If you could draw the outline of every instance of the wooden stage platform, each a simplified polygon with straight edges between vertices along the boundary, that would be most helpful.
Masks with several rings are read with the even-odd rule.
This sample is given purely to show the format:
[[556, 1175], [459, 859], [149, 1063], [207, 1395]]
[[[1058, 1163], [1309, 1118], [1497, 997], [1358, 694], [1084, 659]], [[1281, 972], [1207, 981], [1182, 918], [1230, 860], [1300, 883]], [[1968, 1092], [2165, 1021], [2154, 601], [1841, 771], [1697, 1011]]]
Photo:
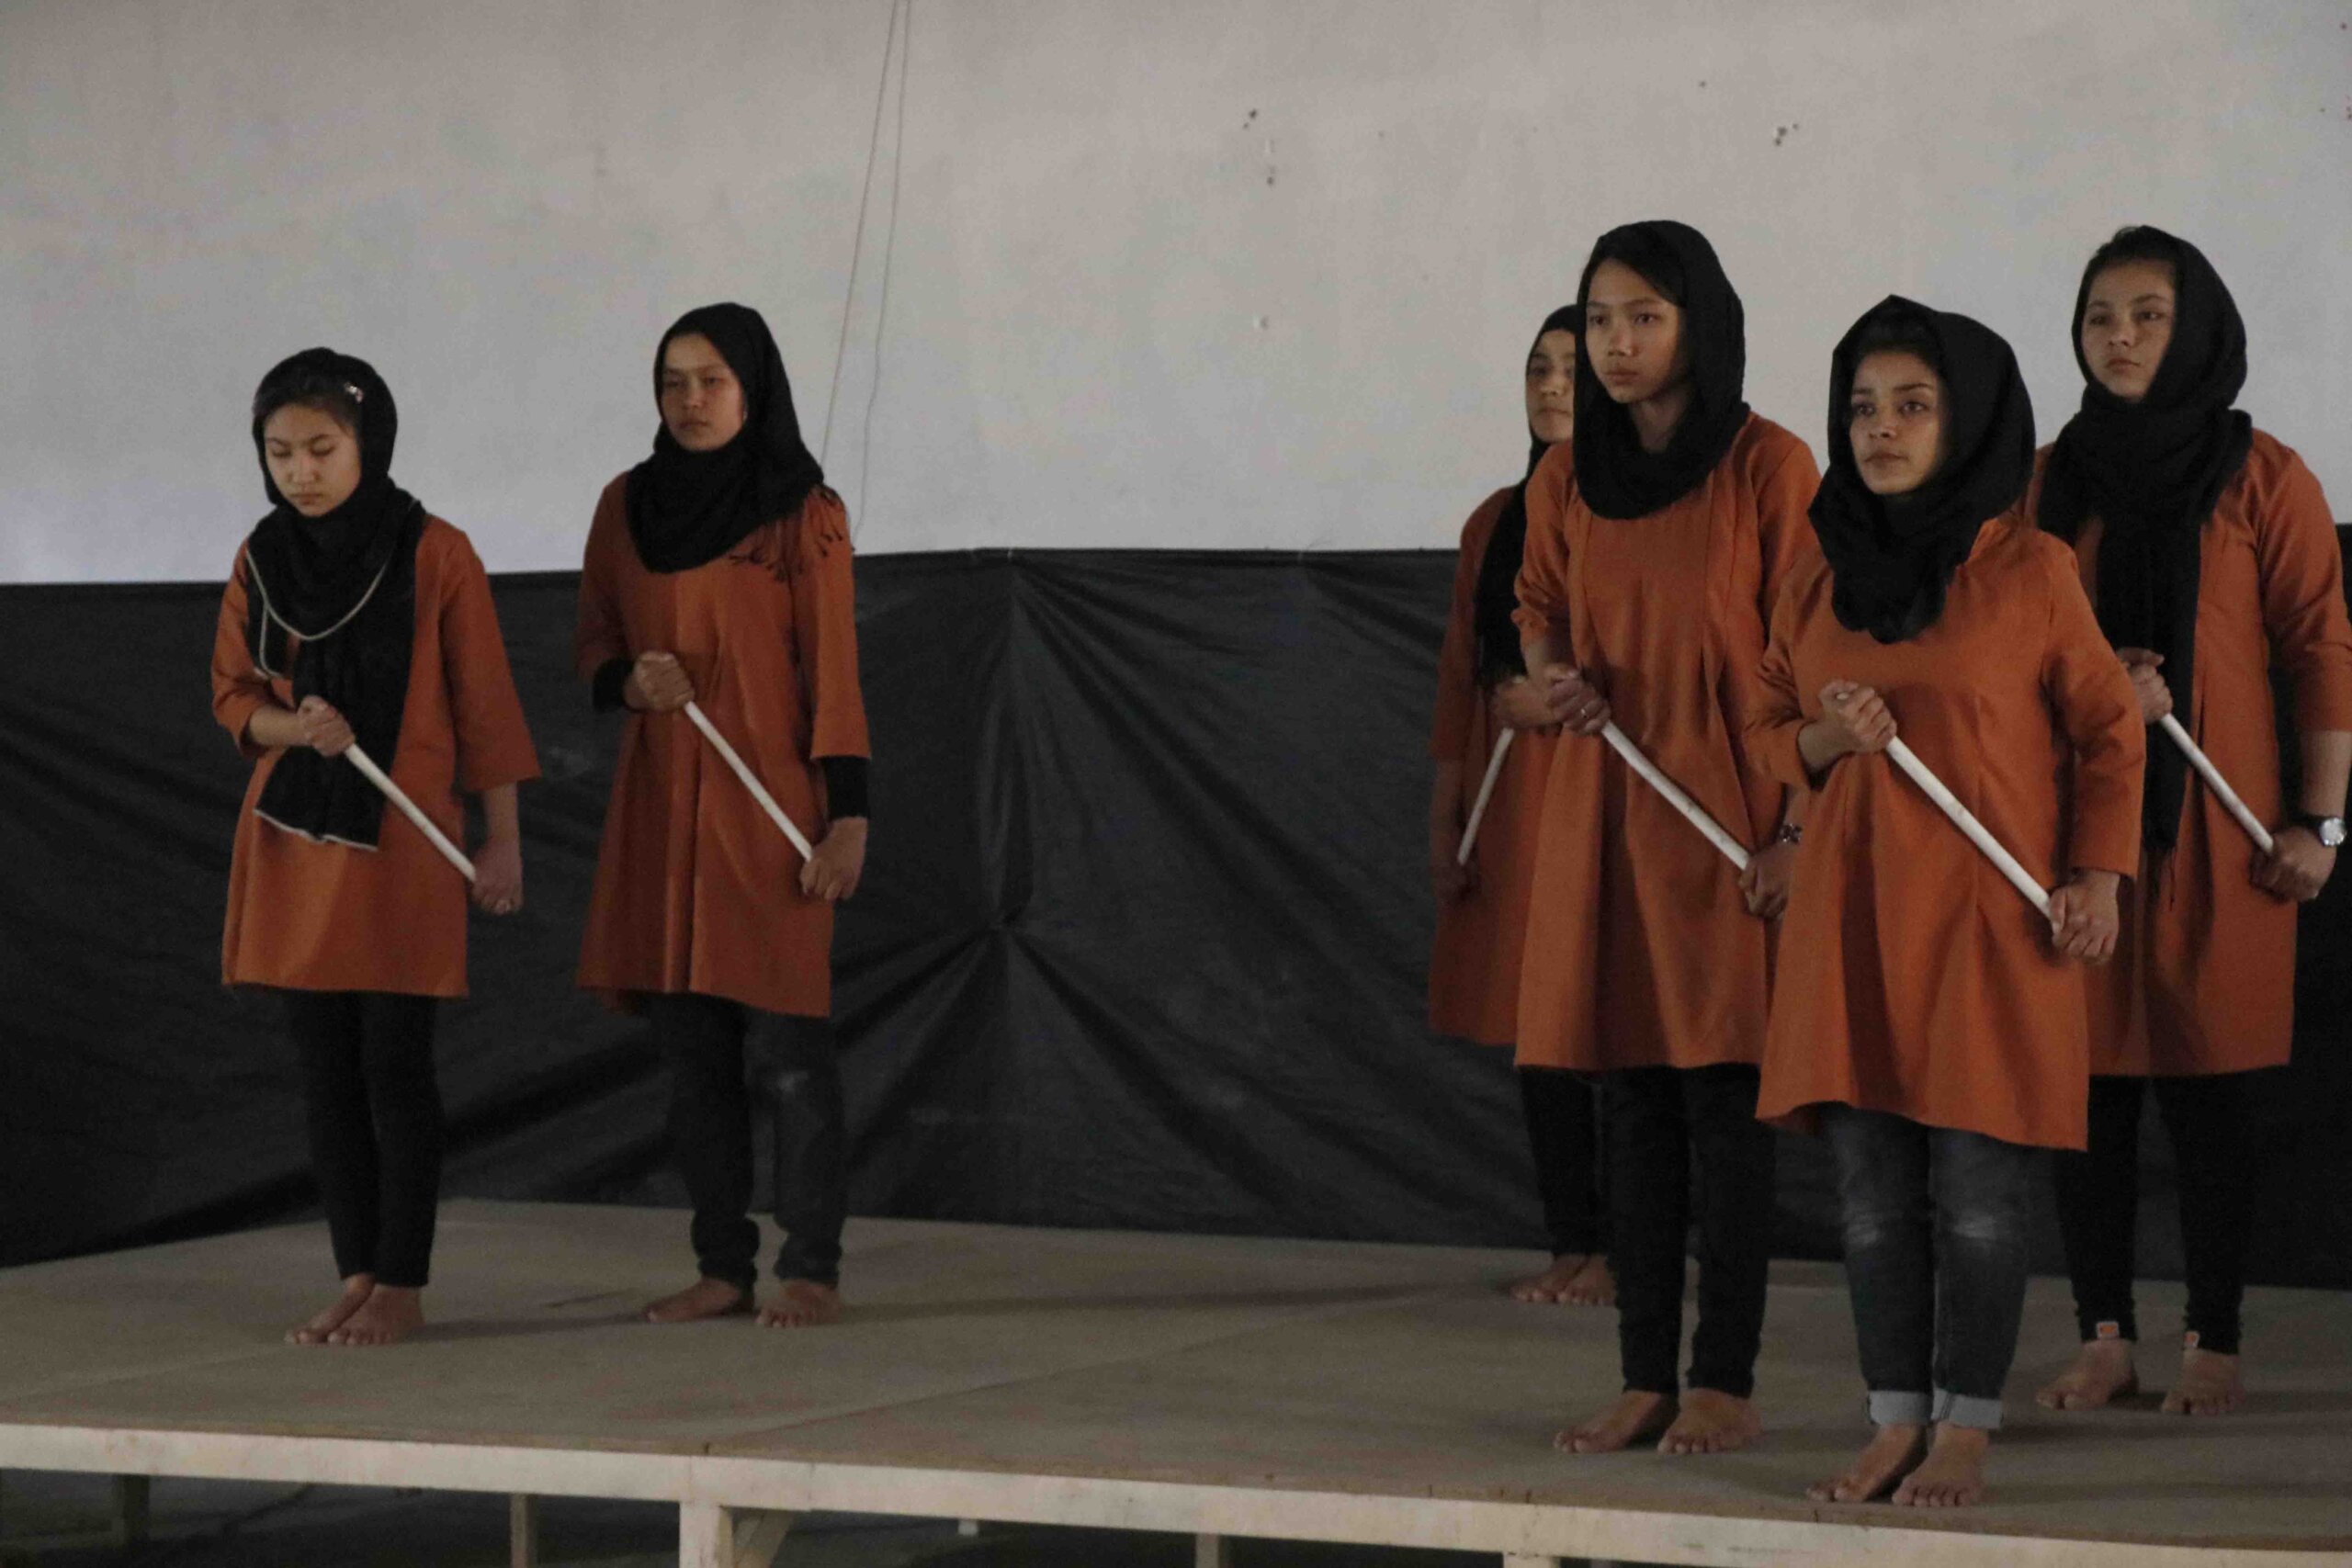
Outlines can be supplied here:
[[[917, 1222], [854, 1222], [849, 1241], [850, 1321], [819, 1332], [759, 1331], [747, 1319], [659, 1329], [634, 1321], [639, 1302], [684, 1281], [685, 1215], [669, 1211], [459, 1202], [445, 1209], [431, 1329], [407, 1346], [376, 1352], [290, 1348], [278, 1337], [333, 1288], [322, 1230], [300, 1226], [0, 1272], [0, 1467], [646, 1499], [680, 1505], [682, 1562], [695, 1568], [766, 1563], [797, 1510], [1101, 1526], [1198, 1536], [1204, 1562], [1234, 1537], [1445, 1547], [1532, 1563], [1579, 1558], [1685, 1564], [2178, 1565], [2352, 1562], [2352, 1297], [2260, 1290], [2247, 1314], [2256, 1369], [2248, 1411], [2211, 1424], [2160, 1416], [2151, 1403], [2064, 1421], [2030, 1406], [2031, 1382], [2063, 1362], [2073, 1336], [2062, 1282], [2037, 1280], [1988, 1506], [1955, 1515], [1810, 1506], [1801, 1493], [1864, 1438], [1843, 1280], [1835, 1266], [1778, 1267], [1760, 1389], [1770, 1434], [1747, 1454], [1669, 1461], [1649, 1452], [1577, 1459], [1550, 1450], [1551, 1431], [1616, 1388], [1612, 1313], [1515, 1305], [1497, 1292], [1528, 1255], [1367, 1245], [1045, 1231]], [[2177, 1288], [2154, 1288], [2142, 1310], [2153, 1332], [2177, 1320]]]

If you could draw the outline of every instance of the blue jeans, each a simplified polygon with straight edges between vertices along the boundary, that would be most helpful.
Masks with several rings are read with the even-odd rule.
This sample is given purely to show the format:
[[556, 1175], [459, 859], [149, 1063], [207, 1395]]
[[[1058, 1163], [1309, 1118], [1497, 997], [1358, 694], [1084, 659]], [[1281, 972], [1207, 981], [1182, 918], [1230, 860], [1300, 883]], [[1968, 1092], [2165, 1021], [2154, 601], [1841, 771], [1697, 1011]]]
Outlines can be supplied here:
[[1821, 1108], [1821, 1126], [1836, 1157], [1849, 1287], [1871, 1419], [1877, 1425], [1945, 1423], [1988, 1430], [2000, 1427], [2002, 1389], [2014, 1358], [2027, 1281], [2026, 1199], [2041, 1165], [2041, 1151], [1973, 1133], [1928, 1126], [1890, 1113], [1831, 1105]]

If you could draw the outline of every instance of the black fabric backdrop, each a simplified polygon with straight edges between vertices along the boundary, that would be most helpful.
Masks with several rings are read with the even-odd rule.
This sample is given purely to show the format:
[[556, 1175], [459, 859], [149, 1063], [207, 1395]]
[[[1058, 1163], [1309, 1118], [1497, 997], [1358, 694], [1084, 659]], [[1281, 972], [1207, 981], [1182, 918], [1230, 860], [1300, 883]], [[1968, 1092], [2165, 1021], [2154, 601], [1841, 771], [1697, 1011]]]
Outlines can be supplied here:
[[[859, 563], [862, 650], [876, 758], [869, 875], [839, 927], [837, 1001], [854, 1125], [855, 1212], [1067, 1225], [1539, 1246], [1529, 1158], [1504, 1054], [1430, 1038], [1420, 1021], [1431, 914], [1423, 865], [1426, 727], [1452, 558], [1433, 553], [1273, 555], [1077, 552], [876, 557]], [[205, 678], [218, 587], [0, 588], [0, 1264], [280, 1220], [313, 1212], [292, 1071], [274, 1004], [217, 985], [230, 835], [246, 770], [209, 715]], [[474, 921], [471, 999], [446, 1010], [440, 1060], [452, 1122], [450, 1193], [554, 1200], [676, 1201], [660, 1150], [663, 1084], [641, 1030], [573, 990], [571, 977], [619, 721], [593, 715], [569, 668], [574, 578], [548, 573], [499, 579], [498, 607], [548, 776], [524, 792], [528, 909], [510, 921]], [[2352, 979], [2339, 964], [2352, 898], [2340, 885], [2305, 916], [2298, 1063], [2266, 1087], [2266, 1202], [2254, 1243], [2259, 1278], [2352, 1285]], [[1834, 1202], [1817, 1146], [1783, 1141], [1779, 1246], [1800, 1255], [1835, 1252]], [[2143, 1226], [2148, 1272], [2177, 1267], [2171, 1224]], [[2147, 1207], [2169, 1205], [2169, 1154], [2150, 1138]]]

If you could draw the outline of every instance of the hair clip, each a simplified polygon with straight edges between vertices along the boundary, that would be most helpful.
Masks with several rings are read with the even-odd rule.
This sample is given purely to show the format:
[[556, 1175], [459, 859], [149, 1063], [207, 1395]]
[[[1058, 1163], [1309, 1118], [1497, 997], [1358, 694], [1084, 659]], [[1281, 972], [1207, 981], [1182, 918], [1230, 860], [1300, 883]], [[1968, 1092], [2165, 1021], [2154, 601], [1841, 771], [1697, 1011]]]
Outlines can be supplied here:
[[344, 387], [356, 404], [364, 402], [364, 391], [359, 386], [346, 382]]

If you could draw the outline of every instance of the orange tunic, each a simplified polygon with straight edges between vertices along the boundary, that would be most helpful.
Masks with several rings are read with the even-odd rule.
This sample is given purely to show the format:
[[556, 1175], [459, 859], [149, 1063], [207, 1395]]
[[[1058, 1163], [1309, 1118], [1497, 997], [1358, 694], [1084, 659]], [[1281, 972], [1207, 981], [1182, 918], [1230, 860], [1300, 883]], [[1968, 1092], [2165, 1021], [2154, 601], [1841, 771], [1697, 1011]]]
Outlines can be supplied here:
[[[2347, 623], [2337, 533], [2318, 481], [2292, 449], [2257, 430], [2245, 462], [2202, 527], [2199, 599], [2190, 707], [2176, 716], [2261, 820], [2275, 827], [2300, 803], [2284, 796], [2270, 678], [2274, 661], [2290, 676], [2299, 730], [2352, 730], [2352, 624]], [[2091, 977], [2092, 1072], [2128, 1076], [2217, 1074], [2285, 1064], [2290, 1056], [2298, 907], [2251, 884], [2252, 840], [2191, 773], [2175, 848], [2151, 858], [2124, 905], [2123, 934], [2114, 964]], [[2099, 524], [2091, 519], [2075, 540], [2083, 584], [2095, 594]], [[2022, 516], [2035, 514], [2045, 447]], [[2172, 744], [2159, 730], [2149, 731], [2149, 746]]]
[[[413, 824], [388, 805], [376, 850], [317, 842], [264, 821], [254, 808], [283, 750], [256, 747], [245, 735], [252, 716], [269, 702], [292, 706], [290, 682], [264, 679], [245, 645], [247, 605], [242, 547], [221, 604], [212, 662], [212, 709], [245, 755], [257, 760], [236, 828], [222, 952], [223, 983], [324, 991], [361, 990], [447, 997], [466, 995], [467, 886]], [[463, 843], [463, 813], [457, 791], [474, 793], [537, 777], [537, 763], [507, 660], [484, 569], [462, 531], [429, 517], [415, 549], [416, 637], [396, 757], [374, 759], [453, 842]]]
[[[586, 547], [574, 653], [583, 681], [612, 659], [666, 649], [679, 658], [704, 711], [813, 843], [825, 830], [820, 758], [867, 756], [867, 728], [858, 682], [851, 546], [841, 500], [820, 486], [796, 514], [758, 530], [728, 554], [691, 570], [657, 574], [642, 565], [627, 525], [624, 473], [602, 492]], [[688, 992], [732, 999], [767, 1011], [820, 1017], [830, 1013], [832, 907], [799, 891], [800, 857], [684, 713], [628, 714], [602, 840], [579, 982], [626, 1010], [636, 994]]]
[[[1522, 634], [1542, 635], [1600, 680], [1620, 728], [1734, 837], [1756, 847], [1778, 823], [1782, 789], [1746, 750], [1740, 694], [1762, 657], [1768, 617], [1786, 577], [1819, 554], [1806, 513], [1819, 476], [1805, 444], [1773, 422], [1751, 414], [1724, 457], [1696, 491], [1658, 513], [1631, 521], [1598, 517], [1577, 496], [1566, 444], [1549, 453], [1528, 487], [1529, 537], [1519, 589]], [[1769, 926], [1747, 913], [1734, 867], [1600, 739], [1565, 736], [1555, 749], [1545, 794], [1521, 991], [1519, 1051], [1521, 1064], [1592, 1070], [1758, 1062], [1762, 1055], [1770, 976]]]
[[[2047, 921], [1885, 755], [1851, 755], [1831, 765], [1809, 810], [1783, 927], [1758, 1115], [1804, 1122], [1804, 1109], [1832, 1101], [2022, 1144], [2081, 1149], [2085, 1144], [2088, 1068], [2080, 967], [2052, 952]], [[1820, 713], [1819, 690], [1835, 678], [1878, 689], [1910, 748], [2046, 888], [2081, 868], [2131, 874], [2136, 863], [2144, 736], [2128, 680], [2103, 639], [2064, 545], [2005, 518], [1987, 523], [1951, 581], [1941, 619], [1917, 638], [1888, 646], [1840, 626], [1831, 608], [1832, 572], [1817, 560], [1790, 581], [1758, 677], [1749, 734], [1756, 753], [1791, 785], [1807, 782], [1796, 737]]]
[[[1526, 915], [1532, 891], [1543, 792], [1556, 739], [1540, 731], [1521, 731], [1511, 746], [1482, 820], [1473, 856], [1477, 879], [1470, 893], [1440, 909], [1430, 964], [1430, 1019], [1433, 1031], [1484, 1043], [1506, 1046], [1514, 1043]], [[1502, 729], [1476, 674], [1476, 590], [1497, 523], [1515, 486], [1496, 491], [1471, 514], [1463, 531], [1448, 625], [1441, 654], [1430, 751], [1434, 761], [1460, 762], [1464, 773], [1464, 819]]]

